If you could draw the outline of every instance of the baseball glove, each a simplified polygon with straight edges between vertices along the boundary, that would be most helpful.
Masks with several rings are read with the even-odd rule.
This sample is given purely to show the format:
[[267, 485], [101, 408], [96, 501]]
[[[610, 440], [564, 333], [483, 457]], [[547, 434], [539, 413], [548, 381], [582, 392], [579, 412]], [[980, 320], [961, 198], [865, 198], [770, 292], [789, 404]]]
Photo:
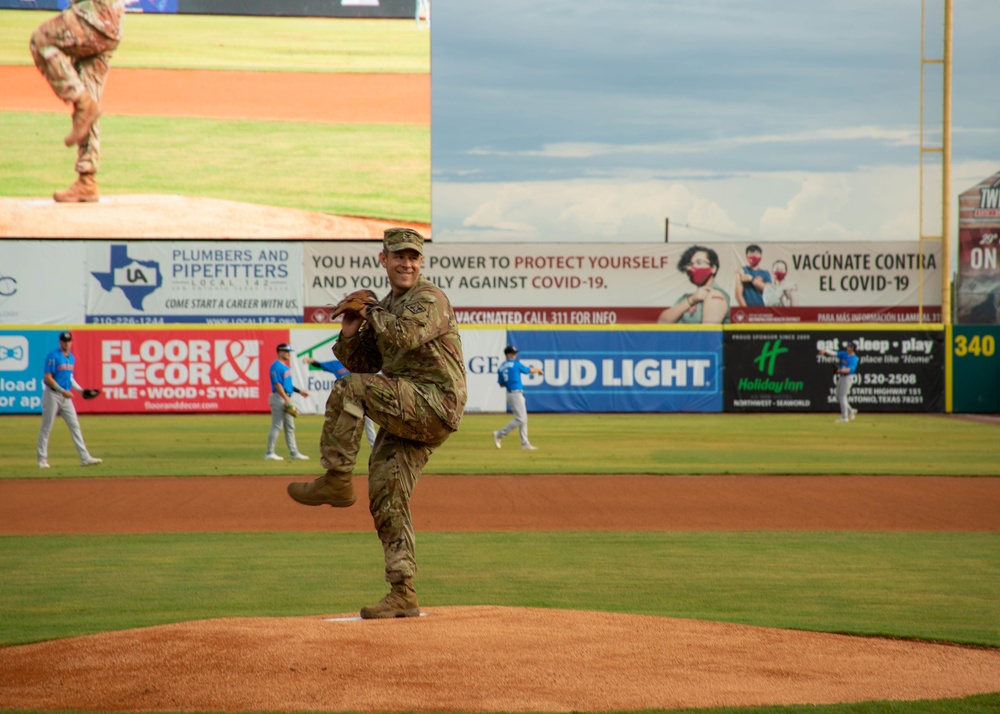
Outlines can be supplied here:
[[378, 297], [372, 290], [363, 289], [351, 293], [342, 299], [335, 307], [331, 315], [332, 320], [347, 312], [352, 312], [360, 315], [362, 309], [378, 305]]
[[294, 418], [298, 416], [299, 412], [295, 405], [291, 403], [286, 403], [283, 408], [285, 413], [288, 414]]
[[93, 388], [87, 388], [82, 391], [82, 395], [85, 400], [90, 400], [94, 399], [101, 395], [101, 390]]

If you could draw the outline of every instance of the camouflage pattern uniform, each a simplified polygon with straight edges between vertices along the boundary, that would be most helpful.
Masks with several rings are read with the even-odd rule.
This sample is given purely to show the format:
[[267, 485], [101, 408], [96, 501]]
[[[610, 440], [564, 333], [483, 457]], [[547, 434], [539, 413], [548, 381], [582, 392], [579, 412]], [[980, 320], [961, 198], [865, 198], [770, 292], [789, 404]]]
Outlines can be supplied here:
[[351, 473], [355, 464], [366, 414], [380, 427], [369, 462], [369, 508], [385, 553], [385, 577], [391, 585], [412, 578], [415, 572], [414, 539], [409, 500], [418, 479], [433, 450], [442, 444], [459, 426], [467, 398], [464, 362], [458, 329], [449, 300], [439, 288], [422, 276], [414, 286], [398, 297], [389, 294], [367, 312], [367, 319], [355, 336], [339, 338], [333, 353], [352, 373], [338, 381], [327, 402], [326, 418], [321, 438], [322, 465], [330, 472]]
[[[46, 78], [57, 96], [67, 102], [76, 102], [85, 91], [99, 104], [108, 73], [110, 60], [122, 37], [121, 26], [126, 0], [73, 0], [73, 4], [63, 12], [43, 23], [32, 35], [30, 49], [36, 66]], [[100, 136], [98, 124], [95, 120], [85, 140], [79, 143], [75, 170], [80, 174], [95, 174], [99, 168]]]

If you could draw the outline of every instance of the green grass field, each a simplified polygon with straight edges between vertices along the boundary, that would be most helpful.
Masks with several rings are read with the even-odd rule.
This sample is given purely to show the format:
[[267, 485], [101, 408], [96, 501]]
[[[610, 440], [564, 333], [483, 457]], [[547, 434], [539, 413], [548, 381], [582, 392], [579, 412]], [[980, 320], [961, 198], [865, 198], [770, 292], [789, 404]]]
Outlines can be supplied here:
[[[1000, 646], [1000, 606], [994, 588], [1000, 580], [1000, 541], [996, 534], [796, 532], [681, 533], [582, 532], [418, 533], [420, 598], [423, 606], [488, 605], [603, 611], [721, 621], [763, 626]], [[217, 617], [283, 617], [351, 612], [384, 593], [379, 542], [372, 533], [226, 533], [214, 534], [82, 536], [0, 536], [0, 646], [135, 627]]]
[[[102, 195], [160, 193], [231, 200], [334, 214], [423, 223], [431, 223], [430, 126], [394, 124], [374, 125], [105, 115], [101, 120], [102, 138], [100, 181]], [[145, 15], [129, 15], [125, 21], [125, 38], [112, 59], [111, 84], [117, 67], [262, 71], [426, 74], [430, 72], [430, 32], [417, 29], [411, 20], [373, 20]], [[75, 151], [63, 147], [61, 138], [67, 131], [69, 113], [0, 112], [0, 135], [4, 136], [0, 196], [22, 197], [47, 196], [72, 180]], [[47, 12], [0, 10], [0, 65], [32, 65], [28, 44], [33, 29], [52, 14]]]
[[[306, 122], [247, 121], [152, 117], [109, 116], [102, 118], [103, 148], [100, 181], [102, 194], [170, 194], [215, 198], [343, 215], [368, 216], [430, 223], [430, 126], [329, 124]], [[69, 115], [0, 111], [0, 135], [6, 137], [0, 181], [0, 196], [43, 196], [72, 179], [74, 154], [53, 138], [65, 134]]]
[[[1000, 535], [993, 533], [797, 532], [540, 532], [418, 533], [421, 602], [427, 607], [480, 604], [607, 611], [1000, 647]], [[215, 617], [280, 617], [351, 612], [383, 591], [380, 548], [373, 533], [192, 533], [188, 534], [94, 536], [64, 535], [0, 537], [0, 644], [9, 645], [111, 630]], [[461, 429], [432, 457], [427, 473], [740, 473], [996, 475], [996, 426], [931, 415], [863, 415], [851, 425], [833, 425], [833, 415], [574, 415], [532, 414], [532, 437], [542, 451], [494, 450], [489, 433], [508, 419], [502, 414], [467, 414]], [[262, 415], [205, 415], [83, 416], [84, 433], [92, 450], [108, 460], [99, 468], [81, 472], [64, 425], [57, 423], [49, 448], [53, 466], [43, 477], [271, 474], [301, 472], [300, 464], [265, 462], [260, 458], [270, 419]], [[863, 712], [946, 713], [1000, 711], [1000, 691], [995, 695], [928, 702], [873, 702], [851, 705], [698, 710], [702, 712]], [[33, 462], [38, 416], [6, 417], [0, 435], [0, 473], [5, 477], [42, 477]], [[299, 444], [317, 443], [322, 421], [319, 416], [302, 416], [298, 423]]]
[[[530, 422], [532, 441], [543, 448], [535, 453], [508, 447], [496, 453], [490, 435], [510, 418], [502, 414], [467, 414], [459, 431], [434, 453], [425, 472], [438, 474], [547, 473], [580, 474], [817, 474], [991, 476], [1000, 474], [997, 458], [997, 426], [937, 415], [903, 414], [864, 414], [848, 425], [834, 424], [835, 414], [571, 414], [531, 414]], [[83, 433], [92, 452], [106, 459], [98, 476], [166, 476], [271, 474], [277, 469], [302, 468], [291, 461], [276, 465], [261, 460], [270, 423], [268, 415], [202, 415], [83, 415]], [[0, 434], [0, 478], [80, 476], [77, 458], [64, 423], [56, 423], [50, 442], [50, 470], [40, 474], [35, 463], [34, 447], [39, 426], [39, 416], [7, 416]], [[322, 423], [320, 415], [300, 416], [296, 434], [304, 451], [315, 455]], [[357, 472], [366, 474], [367, 444], [363, 442]]]
[[[113, 67], [185, 69], [374, 73], [430, 73], [430, 32], [416, 28], [412, 20], [379, 20], [312, 18], [273, 18], [228, 16], [128, 14], [123, 22], [124, 38], [113, 58]], [[28, 48], [31, 35], [36, 27], [55, 13], [36, 11], [0, 10], [0, 65], [33, 65]]]

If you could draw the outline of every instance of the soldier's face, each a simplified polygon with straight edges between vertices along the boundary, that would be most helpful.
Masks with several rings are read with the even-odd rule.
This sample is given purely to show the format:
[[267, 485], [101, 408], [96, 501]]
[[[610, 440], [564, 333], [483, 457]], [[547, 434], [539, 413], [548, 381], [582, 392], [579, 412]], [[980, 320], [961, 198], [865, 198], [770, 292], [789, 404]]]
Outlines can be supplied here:
[[412, 288], [419, 278], [423, 256], [415, 250], [407, 249], [388, 253], [380, 252], [379, 256], [382, 266], [386, 269], [389, 281], [394, 295], [399, 295]]

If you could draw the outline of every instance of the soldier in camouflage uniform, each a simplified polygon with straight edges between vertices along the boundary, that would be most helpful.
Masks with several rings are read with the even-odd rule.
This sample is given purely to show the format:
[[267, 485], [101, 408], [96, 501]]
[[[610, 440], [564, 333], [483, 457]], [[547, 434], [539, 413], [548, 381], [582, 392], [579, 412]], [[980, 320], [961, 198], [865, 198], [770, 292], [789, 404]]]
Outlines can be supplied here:
[[287, 489], [292, 499], [307, 505], [349, 506], [355, 502], [352, 477], [366, 415], [381, 426], [369, 460], [369, 508], [385, 554], [385, 576], [392, 589], [379, 603], [361, 609], [362, 619], [419, 616], [419, 607], [412, 580], [416, 569], [410, 503], [413, 489], [432, 452], [458, 428], [467, 398], [465, 371], [460, 338], [450, 302], [439, 288], [420, 275], [423, 257], [423, 236], [411, 229], [392, 228], [385, 231], [380, 261], [386, 270], [392, 291], [377, 304], [356, 312], [344, 313], [340, 336], [333, 353], [352, 373], [337, 382], [327, 402], [320, 447], [325, 474], [311, 483], [291, 483]]
[[71, 6], [38, 27], [31, 37], [30, 48], [35, 64], [45, 77], [58, 97], [73, 105], [72, 129], [65, 139], [66, 146], [79, 145], [75, 168], [79, 177], [67, 190], [55, 192], [54, 199], [58, 202], [97, 202], [99, 197], [96, 176], [99, 167], [100, 135], [97, 121], [100, 114], [100, 100], [108, 73], [110, 60], [121, 39], [121, 26], [126, 0], [72, 0]]

